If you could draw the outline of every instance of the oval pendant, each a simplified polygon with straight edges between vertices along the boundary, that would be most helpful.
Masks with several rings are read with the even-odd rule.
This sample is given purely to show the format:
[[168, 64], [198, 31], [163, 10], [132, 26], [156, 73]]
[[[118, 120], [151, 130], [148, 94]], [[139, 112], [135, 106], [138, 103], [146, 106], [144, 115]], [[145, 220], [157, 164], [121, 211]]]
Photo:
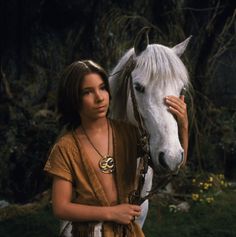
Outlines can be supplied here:
[[102, 173], [109, 174], [114, 172], [115, 170], [115, 159], [114, 161], [113, 157], [109, 156], [106, 156], [102, 157], [99, 161], [99, 167]]

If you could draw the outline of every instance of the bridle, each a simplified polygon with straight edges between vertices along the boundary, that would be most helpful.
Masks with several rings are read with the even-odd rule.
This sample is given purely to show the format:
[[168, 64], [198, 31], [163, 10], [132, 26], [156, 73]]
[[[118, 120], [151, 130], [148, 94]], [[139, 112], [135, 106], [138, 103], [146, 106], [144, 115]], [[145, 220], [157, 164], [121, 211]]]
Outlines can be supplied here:
[[[139, 170], [137, 188], [130, 193], [129, 196], [129, 203], [134, 204], [140, 204], [145, 200], [141, 200], [141, 192], [145, 181], [145, 177], [147, 173], [148, 169], [148, 165], [150, 164], [151, 160], [150, 156], [149, 143], [149, 135], [146, 128], [142, 115], [140, 114], [137, 102], [135, 95], [133, 84], [133, 79], [131, 74], [134, 69], [136, 66], [136, 62], [132, 56], [128, 59], [124, 69], [121, 74], [122, 79], [127, 83], [127, 86], [129, 86], [132, 103], [134, 114], [134, 116], [138, 124], [139, 140], [138, 145], [140, 149], [141, 157], [138, 170]], [[128, 94], [128, 89], [127, 92]]]
[[[122, 78], [129, 86], [133, 109], [134, 115], [138, 125], [139, 139], [138, 146], [140, 150], [140, 158], [138, 170], [139, 170], [137, 188], [129, 194], [129, 203], [134, 204], [140, 205], [147, 199], [151, 198], [153, 195], [158, 193], [160, 189], [166, 186], [172, 179], [175, 174], [172, 172], [165, 173], [157, 176], [160, 181], [151, 189], [145, 197], [141, 197], [141, 193], [143, 188], [147, 172], [148, 172], [148, 166], [154, 167], [153, 165], [150, 154], [149, 134], [147, 130], [145, 125], [144, 120], [139, 110], [137, 102], [135, 95], [133, 83], [133, 79], [131, 74], [136, 66], [136, 62], [132, 55], [126, 63], [125, 68], [120, 75]], [[127, 92], [128, 94], [128, 89]]]

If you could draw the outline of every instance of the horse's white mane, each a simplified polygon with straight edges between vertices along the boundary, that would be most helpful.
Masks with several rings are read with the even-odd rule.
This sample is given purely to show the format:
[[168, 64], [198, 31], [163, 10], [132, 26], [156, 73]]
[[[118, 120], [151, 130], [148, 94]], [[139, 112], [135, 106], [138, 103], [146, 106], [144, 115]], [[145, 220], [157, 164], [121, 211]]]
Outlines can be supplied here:
[[[150, 44], [145, 51], [143, 51], [141, 55], [136, 57], [137, 64], [136, 68], [141, 68], [146, 74], [147, 78], [151, 78], [150, 75], [155, 74], [160, 82], [164, 83], [171, 80], [180, 79], [184, 84], [188, 84], [188, 73], [184, 65], [180, 59], [171, 48], [158, 44]], [[113, 70], [111, 74], [111, 77], [118, 72], [122, 70], [130, 56], [134, 56], [134, 49], [132, 48], [122, 57], [117, 65]]]
[[[128, 60], [132, 56], [136, 61], [136, 66], [134, 72], [141, 75], [139, 82], [144, 86], [147, 86], [150, 80], [155, 80], [160, 90], [168, 86], [175, 87], [180, 85], [187, 87], [189, 83], [189, 79], [187, 70], [185, 66], [180, 59], [173, 48], [169, 48], [165, 46], [158, 44], [150, 44], [139, 56], [135, 56], [134, 48], [127, 51], [113, 70], [110, 77], [111, 93], [114, 99], [111, 104], [114, 116], [119, 117], [122, 109], [124, 112], [124, 108], [119, 108], [120, 104], [124, 105], [125, 101], [121, 101], [128, 98], [123, 94], [128, 92], [124, 92], [124, 78], [120, 78], [121, 73], [124, 69]], [[114, 106], [113, 101], [115, 104]]]

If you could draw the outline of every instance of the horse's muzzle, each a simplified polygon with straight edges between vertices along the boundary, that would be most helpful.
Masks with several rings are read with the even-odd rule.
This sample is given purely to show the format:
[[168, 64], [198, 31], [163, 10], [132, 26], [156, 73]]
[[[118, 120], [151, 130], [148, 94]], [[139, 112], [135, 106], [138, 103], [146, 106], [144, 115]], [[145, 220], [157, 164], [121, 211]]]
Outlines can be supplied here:
[[167, 171], [171, 171], [171, 173], [178, 173], [179, 170], [183, 164], [184, 160], [184, 154], [182, 151], [181, 155], [181, 159], [179, 163], [180, 164], [177, 164], [175, 169], [171, 169], [167, 163], [166, 160], [165, 154], [164, 152], [160, 152], [159, 155], [159, 163], [162, 168]]

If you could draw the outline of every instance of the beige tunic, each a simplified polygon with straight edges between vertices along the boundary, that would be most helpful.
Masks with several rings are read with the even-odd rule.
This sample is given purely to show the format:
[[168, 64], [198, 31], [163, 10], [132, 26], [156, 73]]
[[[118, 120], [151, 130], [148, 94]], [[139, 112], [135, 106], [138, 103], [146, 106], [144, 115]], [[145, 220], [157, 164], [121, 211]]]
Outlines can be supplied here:
[[[68, 132], [59, 139], [53, 147], [48, 160], [45, 166], [44, 170], [53, 175], [55, 175], [72, 182], [76, 195], [76, 199], [79, 204], [82, 204], [98, 206], [111, 206], [101, 183], [91, 163], [87, 156], [86, 152], [83, 147], [75, 132]], [[113, 156], [116, 163], [115, 180], [117, 188], [118, 196], [117, 204], [122, 203], [128, 203], [128, 197], [131, 191], [133, 191], [135, 187], [137, 160], [137, 130], [132, 126], [125, 123], [111, 120], [111, 124], [113, 132]], [[123, 225], [105, 222], [103, 225], [103, 237], [121, 237], [123, 236], [138, 237], [144, 236], [140, 227], [134, 222], [128, 225]], [[93, 226], [97, 223], [93, 222], [86, 223], [82, 222], [78, 223], [77, 222], [72, 224], [73, 228], [74, 237], [83, 236], [90, 236]]]

